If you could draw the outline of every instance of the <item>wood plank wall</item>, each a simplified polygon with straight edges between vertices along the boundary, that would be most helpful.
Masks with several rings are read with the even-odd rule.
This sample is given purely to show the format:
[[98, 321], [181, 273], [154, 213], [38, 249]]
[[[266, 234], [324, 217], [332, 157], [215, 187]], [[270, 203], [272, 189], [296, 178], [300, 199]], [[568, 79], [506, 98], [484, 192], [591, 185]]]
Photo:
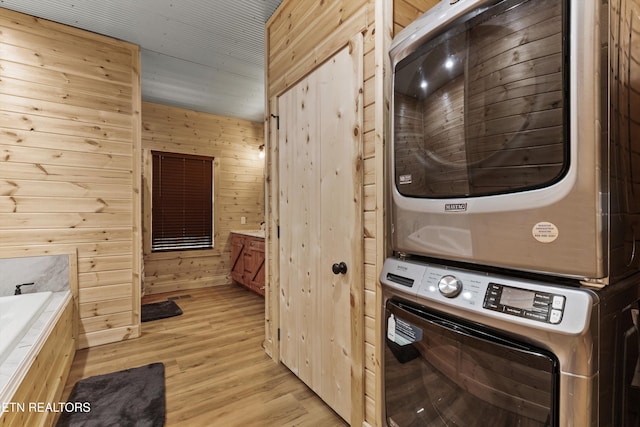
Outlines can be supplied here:
[[140, 217], [140, 106], [139, 53], [138, 46], [0, 8], [0, 249], [30, 255], [48, 250], [78, 253], [79, 297], [79, 347], [85, 347], [139, 336], [139, 289], [141, 260]]
[[393, 0], [393, 33], [396, 34], [407, 26], [425, 12], [437, 4], [441, 0]]
[[[143, 188], [144, 294], [153, 294], [230, 283], [231, 255], [230, 230], [256, 230], [264, 220], [264, 159], [258, 159], [259, 147], [264, 142], [264, 124], [145, 102], [142, 105]], [[150, 236], [151, 164], [151, 150], [209, 156], [214, 157], [214, 249], [171, 252], [151, 252]], [[243, 215], [246, 219], [246, 224], [240, 224]]]

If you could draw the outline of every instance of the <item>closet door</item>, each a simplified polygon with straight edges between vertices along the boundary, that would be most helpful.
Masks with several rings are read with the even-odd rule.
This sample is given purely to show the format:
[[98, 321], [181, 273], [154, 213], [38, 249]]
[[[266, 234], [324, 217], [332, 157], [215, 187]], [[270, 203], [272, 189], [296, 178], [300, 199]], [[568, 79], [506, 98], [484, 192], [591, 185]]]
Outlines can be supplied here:
[[361, 121], [362, 54], [358, 46], [349, 45], [285, 93], [279, 97], [280, 126], [278, 147], [279, 151], [280, 278], [280, 356], [282, 361], [341, 416], [349, 421], [351, 415], [352, 343], [353, 324], [361, 324], [360, 311], [350, 303], [362, 299], [352, 293], [362, 292], [363, 268]]

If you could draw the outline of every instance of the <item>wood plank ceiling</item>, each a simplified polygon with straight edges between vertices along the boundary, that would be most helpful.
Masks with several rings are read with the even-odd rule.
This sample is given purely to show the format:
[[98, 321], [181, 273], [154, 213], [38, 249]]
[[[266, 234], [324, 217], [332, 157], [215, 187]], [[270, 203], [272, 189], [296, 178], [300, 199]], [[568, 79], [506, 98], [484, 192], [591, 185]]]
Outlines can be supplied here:
[[221, 115], [262, 122], [264, 113], [264, 80], [265, 24], [282, 0], [32, 0], [0, 0], [0, 6], [9, 9], [80, 28], [137, 44], [141, 47], [142, 89], [143, 100]]

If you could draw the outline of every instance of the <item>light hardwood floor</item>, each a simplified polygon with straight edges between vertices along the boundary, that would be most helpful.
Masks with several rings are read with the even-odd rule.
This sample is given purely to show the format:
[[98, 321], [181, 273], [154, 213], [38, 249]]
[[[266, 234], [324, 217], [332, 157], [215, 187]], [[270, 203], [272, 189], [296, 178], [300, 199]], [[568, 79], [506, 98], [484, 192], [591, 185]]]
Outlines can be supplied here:
[[182, 316], [142, 323], [142, 337], [137, 339], [80, 350], [76, 354], [62, 399], [68, 396], [74, 385], [79, 379], [162, 361], [165, 365], [167, 414], [166, 426], [344, 426], [348, 425], [330, 409], [303, 383], [286, 368], [273, 362], [264, 352], [261, 346], [264, 335], [264, 299], [236, 285], [225, 285], [220, 287], [181, 291], [144, 297], [143, 304], [180, 296], [176, 301], [183, 311]]

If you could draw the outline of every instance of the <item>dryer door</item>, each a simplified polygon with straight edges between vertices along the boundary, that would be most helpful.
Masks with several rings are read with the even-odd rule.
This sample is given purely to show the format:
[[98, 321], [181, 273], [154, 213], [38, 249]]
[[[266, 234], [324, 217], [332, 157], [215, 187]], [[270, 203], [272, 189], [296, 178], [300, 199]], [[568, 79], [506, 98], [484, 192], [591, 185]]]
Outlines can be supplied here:
[[496, 333], [420, 306], [397, 299], [390, 299], [386, 304], [386, 342], [384, 359], [386, 420], [390, 426], [490, 426], [494, 427], [531, 426], [557, 426], [558, 404], [559, 364], [555, 356], [543, 350], [513, 341]]

